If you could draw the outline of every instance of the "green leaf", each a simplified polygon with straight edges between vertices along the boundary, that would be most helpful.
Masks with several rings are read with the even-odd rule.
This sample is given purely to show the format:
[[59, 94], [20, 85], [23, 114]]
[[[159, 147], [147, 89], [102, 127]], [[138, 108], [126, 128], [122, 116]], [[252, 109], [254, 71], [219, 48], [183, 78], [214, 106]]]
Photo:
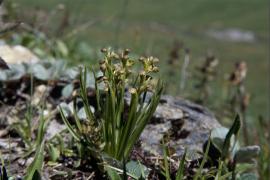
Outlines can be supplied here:
[[59, 104], [61, 105], [58, 106], [59, 110], [61, 108], [62, 111], [64, 116], [66, 117], [70, 117], [71, 113], [72, 115], [72, 109], [71, 111], [72, 108], [67, 104], [63, 102]]
[[108, 175], [111, 180], [122, 180], [121, 176], [118, 174], [116, 170], [110, 168], [106, 168], [107, 175]]
[[221, 152], [222, 152], [222, 149], [224, 141], [229, 130], [230, 129], [228, 129], [224, 127], [219, 127], [221, 128], [216, 128], [211, 131], [211, 137], [210, 135], [211, 141], [216, 148]]
[[6, 71], [7, 72], [6, 70], [1, 70], [0, 73], [0, 81], [6, 81], [8, 76], [7, 75]]
[[[81, 119], [86, 119], [87, 117], [85, 110], [85, 108], [81, 108], [77, 113], [78, 118]], [[92, 111], [91, 105], [90, 107], [91, 111]]]
[[80, 54], [83, 58], [89, 59], [89, 57], [94, 57], [94, 53], [93, 49], [89, 46], [90, 45], [84, 42], [80, 42], [77, 47], [77, 51], [79, 51], [76, 53]]
[[34, 174], [33, 175], [32, 180], [41, 180], [42, 179], [40, 174], [38, 170], [35, 170]]
[[[211, 137], [210, 135], [211, 141], [211, 143], [221, 154], [223, 150], [223, 145], [227, 134], [229, 131], [230, 130], [224, 127], [219, 127], [221, 128], [216, 128], [211, 131]], [[234, 155], [240, 147], [238, 142], [235, 140], [235, 136], [232, 136], [230, 143], [230, 150], [232, 153], [231, 157], [232, 156], [233, 157]]]
[[40, 122], [38, 123], [40, 123], [38, 129], [37, 135], [36, 144], [39, 145], [42, 143], [44, 137], [46, 125], [45, 127], [45, 119], [43, 114], [44, 114], [42, 110], [42, 114], [40, 118]]
[[[122, 180], [122, 179], [119, 174], [123, 174], [124, 172], [122, 171], [124, 170], [110, 165], [105, 165], [105, 169], [109, 176], [113, 178], [117, 178], [115, 179], [118, 180], [118, 176], [119, 176], [121, 180]], [[133, 175], [129, 173], [127, 173], [127, 175], [135, 179], [136, 179], [138, 178]], [[111, 170], [113, 171], [110, 171]]]
[[7, 180], [8, 178], [8, 177], [5, 166], [2, 164], [2, 166], [0, 170], [0, 175], [1, 175], [0, 179], [3, 180]]
[[43, 140], [41, 144], [37, 147], [35, 156], [33, 161], [30, 165], [27, 170], [26, 175], [24, 179], [27, 180], [32, 180], [35, 173], [37, 171], [41, 172], [42, 167], [44, 158], [44, 147], [45, 141]]
[[236, 153], [234, 158], [237, 164], [238, 163], [254, 163], [254, 159], [253, 158], [257, 157], [259, 155], [260, 151], [260, 147], [258, 146], [246, 146], [248, 147], [243, 147], [239, 149]]
[[123, 171], [122, 180], [128, 180], [127, 170], [126, 165], [125, 159], [124, 157], [122, 163], [123, 164], [122, 168], [123, 166]]
[[80, 93], [83, 103], [84, 107], [87, 117], [90, 122], [95, 122], [95, 120], [96, 120], [94, 115], [92, 111], [91, 110], [88, 100], [87, 92], [87, 88], [86, 84], [87, 80], [87, 69], [85, 66], [84, 70], [81, 70], [80, 73]]
[[80, 120], [80, 118], [77, 111], [77, 107], [76, 106], [77, 102], [76, 97], [73, 102], [73, 110], [75, 122], [77, 127], [80, 133], [81, 131], [82, 133], [82, 126]]
[[149, 170], [143, 165], [136, 161], [130, 161], [126, 164], [127, 172], [129, 173], [133, 175], [133, 176], [138, 178], [139, 179], [141, 177], [146, 178], [148, 176], [149, 172]]
[[168, 154], [168, 149], [164, 144], [164, 142], [162, 146], [163, 146], [163, 156], [164, 162], [165, 176], [166, 180], [170, 180], [171, 179], [170, 176], [170, 165], [168, 161], [168, 156], [169, 152]]
[[63, 41], [57, 40], [56, 43], [58, 51], [60, 52], [62, 56], [67, 57], [69, 53], [68, 47], [66, 45]]
[[10, 70], [6, 71], [7, 76], [7, 80], [17, 80], [21, 78], [22, 76], [26, 74], [26, 67], [22, 64], [11, 64], [10, 66], [9, 64]]
[[184, 164], [186, 156], [187, 150], [186, 148], [185, 151], [180, 162], [177, 172], [176, 176], [176, 180], [182, 180], [184, 176]]
[[210, 147], [211, 141], [209, 139], [211, 138], [208, 138], [207, 145], [203, 158], [202, 162], [201, 162], [200, 166], [195, 175], [194, 180], [197, 180], [202, 174], [202, 170], [207, 160]]
[[69, 122], [64, 113], [60, 105], [59, 107], [60, 113], [62, 118], [64, 122], [67, 127], [67, 128], [74, 138], [78, 141], [80, 140], [80, 135], [75, 131], [73, 127]]
[[226, 136], [225, 140], [223, 144], [222, 153], [221, 158], [224, 159], [227, 155], [228, 157], [228, 155], [230, 148], [231, 138], [234, 134], [236, 138], [237, 136], [241, 126], [240, 117], [241, 116], [237, 115], [233, 124]]
[[245, 173], [241, 174], [241, 175], [239, 179], [240, 180], [257, 180], [258, 178], [256, 174], [254, 173]]
[[62, 89], [62, 96], [66, 98], [71, 97], [74, 87], [75, 86], [71, 83], [67, 85]]
[[64, 70], [64, 71], [61, 75], [61, 77], [69, 80], [72, 80], [78, 77], [79, 73], [78, 68], [74, 67], [73, 68], [69, 68]]
[[38, 79], [43, 80], [49, 80], [51, 78], [51, 74], [49, 72], [45, 67], [40, 64], [34, 64], [31, 66], [30, 67], [29, 73], [32, 73], [34, 76], [35, 77]]
[[66, 70], [66, 62], [62, 60], [59, 60], [55, 61], [46, 61], [44, 62], [44, 66], [47, 67], [50, 77], [50, 79], [59, 79], [61, 76]]
[[48, 150], [51, 161], [55, 162], [59, 159], [60, 155], [60, 153], [59, 149], [55, 147], [51, 144], [49, 144], [48, 149], [50, 150]]

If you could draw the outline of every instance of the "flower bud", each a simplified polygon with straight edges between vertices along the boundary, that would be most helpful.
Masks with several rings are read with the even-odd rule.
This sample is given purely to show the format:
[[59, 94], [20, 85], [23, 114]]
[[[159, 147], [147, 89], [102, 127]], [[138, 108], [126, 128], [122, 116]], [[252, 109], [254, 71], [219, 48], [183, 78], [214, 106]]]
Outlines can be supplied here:
[[106, 64], [104, 63], [100, 65], [100, 70], [103, 72], [105, 72], [106, 68]]
[[139, 60], [140, 62], [144, 62], [145, 58], [144, 57], [140, 57]]
[[113, 52], [110, 54], [110, 57], [115, 59], [119, 59], [119, 55]]
[[107, 49], [106, 48], [102, 48], [101, 51], [102, 53], [106, 53], [107, 51]]
[[74, 90], [72, 93], [73, 98], [74, 97], [78, 97], [80, 94], [78, 90]]
[[146, 76], [146, 72], [144, 71], [140, 71], [139, 75], [142, 76]]
[[154, 63], [158, 63], [159, 61], [159, 59], [158, 58], [154, 58], [153, 61]]
[[103, 76], [102, 79], [103, 81], [107, 81], [109, 79], [105, 76]]
[[129, 56], [128, 58], [128, 55], [124, 55], [122, 58], [122, 59], [127, 60], [128, 60]]
[[100, 60], [99, 62], [100, 66], [101, 64], [105, 64], [105, 60]]
[[155, 72], [159, 72], [159, 68], [157, 67], [153, 67], [152, 71]]
[[130, 52], [130, 49], [125, 49], [123, 54], [125, 55], [123, 56], [127, 56]]
[[137, 93], [137, 90], [134, 88], [130, 88], [129, 91], [129, 93], [133, 94]]

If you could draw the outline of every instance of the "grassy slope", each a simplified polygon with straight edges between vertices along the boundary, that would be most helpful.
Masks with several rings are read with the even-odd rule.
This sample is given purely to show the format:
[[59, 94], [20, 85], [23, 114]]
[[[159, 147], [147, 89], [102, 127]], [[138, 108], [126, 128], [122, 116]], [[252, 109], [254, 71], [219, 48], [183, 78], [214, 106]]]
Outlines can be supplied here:
[[[170, 47], [174, 39], [183, 40], [187, 46], [191, 48], [192, 52], [192, 66], [200, 64], [206, 52], [210, 50], [216, 54], [221, 61], [220, 70], [220, 74], [231, 71], [234, 62], [238, 60], [247, 60], [249, 67], [249, 73], [247, 85], [253, 96], [251, 110], [250, 112], [255, 116], [261, 113], [266, 114], [267, 110], [267, 79], [268, 74], [267, 41], [268, 32], [267, 25], [267, 0], [223, 0], [219, 1], [203, 0], [183, 1], [185, 0], [172, 0], [168, 1], [160, 0], [129, 0], [127, 7], [123, 9], [125, 0], [118, 1], [108, 0], [104, 1], [98, 0], [45, 0], [21, 0], [16, 2], [20, 3], [24, 8], [31, 8], [37, 6], [44, 8], [50, 9], [60, 2], [65, 3], [71, 10], [74, 24], [79, 24], [91, 20], [100, 19], [97, 23], [89, 28], [84, 32], [76, 36], [87, 41], [94, 46], [98, 47], [114, 45], [118, 42], [120, 47], [129, 47], [139, 53], [145, 53], [145, 50], [165, 61]], [[220, 41], [205, 36], [204, 32], [211, 28], [230, 28], [232, 27], [254, 31], [260, 39], [257, 43], [235, 43]], [[120, 18], [122, 22], [122, 28], [120, 32], [118, 41], [116, 41], [116, 31]], [[167, 62], [163, 62], [162, 71], [164, 73], [168, 72], [171, 67], [165, 66]], [[172, 89], [168, 92], [179, 94], [175, 86], [168, 86]], [[166, 76], [168, 82], [172, 84], [178, 83], [169, 76]], [[215, 96], [220, 96], [221, 88], [217, 88]], [[124, 11], [125, 17], [120, 16], [122, 11]], [[221, 87], [221, 83], [215, 86]]]

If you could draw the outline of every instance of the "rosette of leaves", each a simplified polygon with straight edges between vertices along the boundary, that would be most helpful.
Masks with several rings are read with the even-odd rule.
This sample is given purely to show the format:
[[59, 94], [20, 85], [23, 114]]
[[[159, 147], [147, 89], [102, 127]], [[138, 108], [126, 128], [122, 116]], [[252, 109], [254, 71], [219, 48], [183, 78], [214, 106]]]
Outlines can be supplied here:
[[[79, 97], [83, 100], [84, 108], [87, 118], [83, 121], [81, 121], [76, 114], [77, 111], [75, 105], [74, 112], [75, 125], [71, 124], [66, 117], [63, 110], [60, 107], [60, 111], [63, 119], [69, 130], [75, 139], [81, 142], [91, 150], [102, 152], [117, 160], [121, 161], [128, 158], [133, 146], [138, 139], [143, 130], [155, 111], [161, 95], [163, 87], [161, 81], [153, 77], [154, 73], [158, 72], [158, 68], [155, 64], [159, 61], [154, 57], [144, 58], [140, 58], [139, 61], [135, 61], [128, 56], [130, 50], [126, 50], [120, 53], [116, 53], [106, 49], [102, 49], [102, 53], [104, 54], [104, 59], [100, 61], [101, 76], [97, 77], [94, 72], [95, 82], [96, 102], [92, 104], [96, 104], [95, 112], [92, 111], [88, 100], [87, 93], [86, 78], [87, 80], [87, 69], [81, 70], [80, 83], [80, 90]], [[135, 63], [143, 65], [140, 72], [135, 70]], [[129, 103], [124, 99], [127, 94], [131, 97]]]
[[[235, 179], [238, 172], [243, 172], [248, 169], [252, 167], [256, 162], [255, 158], [259, 155], [260, 151], [260, 147], [255, 145], [251, 146], [241, 147], [237, 139], [241, 125], [240, 117], [241, 116], [237, 115], [231, 128], [229, 129], [223, 127], [214, 129], [211, 133], [210, 140], [210, 148], [208, 154], [213, 162], [222, 162], [227, 165], [222, 167], [224, 167], [223, 171], [232, 173], [232, 178]], [[252, 173], [242, 173], [239, 177], [247, 176], [253, 179], [257, 176]]]

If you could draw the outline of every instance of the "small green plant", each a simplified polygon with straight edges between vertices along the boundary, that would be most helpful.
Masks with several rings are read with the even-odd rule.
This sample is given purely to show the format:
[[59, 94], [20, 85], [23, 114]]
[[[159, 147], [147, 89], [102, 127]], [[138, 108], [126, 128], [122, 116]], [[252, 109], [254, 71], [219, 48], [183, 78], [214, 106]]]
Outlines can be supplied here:
[[[31, 164], [27, 167], [26, 172], [24, 179], [27, 180], [40, 180], [41, 178], [41, 171], [43, 166], [44, 156], [44, 151], [45, 141], [44, 137], [45, 133], [45, 124], [46, 124], [44, 116], [42, 115], [40, 118], [40, 123], [37, 132], [37, 137], [35, 142], [33, 143], [35, 147], [35, 153], [34, 158]], [[0, 167], [0, 180], [15, 179], [15, 176], [9, 176], [7, 172], [4, 160], [2, 157], [1, 151], [0, 153], [1, 164]], [[30, 153], [33, 153], [33, 148], [31, 152], [30, 150]]]
[[38, 128], [36, 141], [35, 144], [35, 154], [33, 162], [31, 163], [27, 169], [26, 175], [25, 175], [24, 179], [27, 180], [37, 180], [41, 179], [41, 175], [40, 175], [43, 165], [44, 157], [44, 153], [45, 139], [44, 139], [46, 124], [46, 118], [45, 120], [43, 113], [40, 118], [40, 123]]
[[[89, 149], [93, 149], [103, 152], [116, 159], [122, 161], [123, 159], [127, 159], [133, 146], [138, 139], [144, 128], [154, 113], [159, 102], [163, 87], [159, 79], [156, 82], [152, 75], [158, 71], [156, 64], [158, 60], [152, 57], [139, 59], [143, 67], [139, 73], [135, 70], [135, 61], [128, 56], [130, 50], [126, 50], [121, 53], [116, 53], [103, 48], [104, 58], [100, 63], [101, 76], [97, 77], [93, 72], [95, 79], [96, 103], [95, 113], [92, 111], [90, 107], [87, 95], [86, 78], [87, 80], [87, 70], [85, 69], [81, 71], [80, 82], [80, 90], [79, 97], [82, 99], [87, 117], [87, 120], [83, 122], [78, 119], [76, 107], [74, 108], [74, 112], [75, 125], [73, 126], [65, 116], [63, 111], [60, 107], [60, 111], [63, 119], [69, 130], [75, 139], [83, 143]], [[130, 96], [127, 101], [124, 96]]]
[[33, 126], [33, 118], [35, 113], [33, 108], [34, 106], [30, 103], [33, 99], [34, 79], [33, 75], [31, 72], [30, 98], [29, 102], [27, 103], [27, 107], [25, 115], [25, 118], [24, 118], [17, 122], [12, 125], [12, 126], [20, 136], [22, 139], [25, 145], [25, 149], [27, 150], [27, 153], [31, 154], [34, 150], [34, 149], [38, 147], [43, 137], [48, 121], [46, 122], [45, 123], [45, 119], [49, 117], [44, 117], [43, 106], [39, 108], [40, 114], [41, 114], [38, 121], [39, 121], [39, 126]]
[[33, 76], [31, 73], [30, 88], [30, 100], [27, 104], [27, 110], [26, 108], [25, 118], [18, 122], [13, 124], [13, 127], [17, 132], [20, 136], [24, 142], [26, 147], [30, 149], [32, 149], [32, 134], [34, 130], [34, 127], [32, 127], [33, 113], [33, 105], [32, 107], [31, 102], [33, 95], [33, 89], [34, 87]]
[[261, 147], [261, 152], [258, 161], [258, 172], [260, 176], [261, 177], [265, 179], [270, 179], [270, 143], [269, 145], [270, 139], [270, 135], [269, 130], [270, 126], [270, 122], [268, 119], [268, 121], [261, 116], [262, 117], [259, 117], [256, 131], [257, 131], [258, 140]]
[[239, 176], [243, 175], [247, 176], [244, 172], [248, 169], [252, 168], [252, 165], [256, 164], [255, 158], [259, 155], [260, 151], [260, 146], [250, 146], [240, 147], [239, 143], [237, 139], [241, 125], [240, 117], [241, 116], [237, 115], [234, 122], [232, 126], [229, 130], [226, 128], [220, 128], [214, 129], [211, 133], [210, 142], [211, 140], [211, 145], [209, 151], [209, 156], [213, 163], [218, 163], [220, 167], [220, 162], [224, 163], [222, 170], [222, 174], [230, 172], [232, 176], [232, 179], [235, 179], [237, 177], [237, 173], [239, 173]]
[[247, 116], [247, 112], [250, 100], [250, 95], [246, 89], [245, 82], [245, 81], [247, 74], [248, 66], [247, 68], [247, 63], [243, 61], [242, 61], [235, 63], [235, 68], [234, 70], [231, 74], [229, 79], [230, 85], [230, 94], [229, 101], [231, 109], [231, 112], [233, 112], [233, 114], [238, 113], [241, 115], [243, 127], [243, 138], [245, 145], [248, 145], [249, 143], [248, 125], [246, 117]]
[[[169, 147], [167, 146], [164, 143], [162, 144], [163, 148], [163, 163], [161, 163], [161, 173], [163, 177], [167, 180], [169, 180], [174, 179], [172, 176], [171, 171], [173, 168], [170, 161], [168, 160], [171, 160], [170, 157]], [[185, 151], [181, 159], [179, 162], [178, 168], [175, 174], [175, 179], [176, 180], [182, 180], [184, 177], [185, 162], [186, 158], [187, 151], [185, 148]]]
[[[185, 167], [188, 172], [189, 167], [187, 162], [185, 165], [186, 150], [179, 164], [175, 177], [178, 180], [187, 178], [187, 176], [195, 180], [200, 179], [206, 179], [210, 178], [219, 179], [225, 179], [248, 178], [257, 179], [257, 175], [251, 171], [256, 163], [255, 158], [259, 155], [260, 151], [260, 147], [256, 146], [252, 146], [240, 147], [239, 143], [237, 140], [238, 135], [241, 125], [239, 116], [237, 116], [231, 128], [229, 129], [223, 127], [215, 129], [212, 132], [206, 144], [205, 142], [203, 157], [199, 160], [196, 168], [192, 167], [193, 174], [184, 174]], [[163, 176], [166, 180], [172, 179], [173, 174], [172, 170], [171, 165], [168, 160], [168, 147], [163, 146], [164, 158], [163, 166], [161, 172]]]

